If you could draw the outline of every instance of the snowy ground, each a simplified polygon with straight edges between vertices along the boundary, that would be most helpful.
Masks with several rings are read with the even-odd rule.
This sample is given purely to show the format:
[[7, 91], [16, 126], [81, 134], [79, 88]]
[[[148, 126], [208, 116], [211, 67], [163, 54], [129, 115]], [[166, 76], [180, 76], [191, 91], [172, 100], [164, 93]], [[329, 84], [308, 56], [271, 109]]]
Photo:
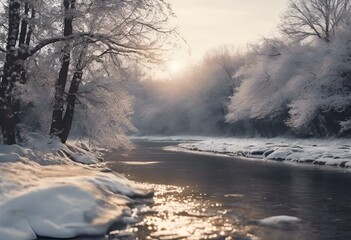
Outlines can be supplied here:
[[39, 237], [68, 238], [79, 236], [102, 236], [117, 226], [124, 226], [137, 220], [131, 210], [131, 206], [140, 203], [141, 199], [149, 197], [150, 193], [142, 190], [134, 183], [117, 174], [110, 172], [98, 159], [99, 155], [93, 152], [84, 144], [73, 143], [66, 145], [46, 137], [33, 133], [28, 136], [25, 143], [21, 145], [0, 146], [0, 238], [8, 240], [27, 240]]
[[[275, 138], [271, 139], [255, 138], [250, 139], [228, 138], [208, 138], [194, 137], [195, 141], [189, 141], [192, 137], [181, 138], [183, 137], [172, 137], [171, 139], [183, 140], [187, 142], [183, 143], [180, 143], [176, 149], [170, 147], [170, 150], [191, 151], [203, 152], [221, 154], [232, 156], [238, 156], [253, 159], [284, 161], [303, 163], [309, 163], [319, 165], [326, 165], [347, 168], [351, 168], [351, 141], [348, 139], [327, 139], [323, 140], [319, 139], [311, 139], [307, 140], [303, 139], [289, 139]], [[161, 140], [165, 140], [165, 138], [151, 138], [149, 139]]]

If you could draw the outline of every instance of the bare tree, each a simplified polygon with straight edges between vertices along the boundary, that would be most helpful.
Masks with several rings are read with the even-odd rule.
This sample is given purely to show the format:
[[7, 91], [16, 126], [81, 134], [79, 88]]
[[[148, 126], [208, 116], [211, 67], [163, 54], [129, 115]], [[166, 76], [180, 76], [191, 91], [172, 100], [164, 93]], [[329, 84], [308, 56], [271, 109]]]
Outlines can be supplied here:
[[314, 37], [322, 39], [327, 42], [329, 42], [336, 32], [347, 20], [350, 15], [350, 0], [289, 0], [289, 6], [286, 12], [282, 16], [282, 21], [280, 28], [282, 32], [297, 41], [309, 40]]

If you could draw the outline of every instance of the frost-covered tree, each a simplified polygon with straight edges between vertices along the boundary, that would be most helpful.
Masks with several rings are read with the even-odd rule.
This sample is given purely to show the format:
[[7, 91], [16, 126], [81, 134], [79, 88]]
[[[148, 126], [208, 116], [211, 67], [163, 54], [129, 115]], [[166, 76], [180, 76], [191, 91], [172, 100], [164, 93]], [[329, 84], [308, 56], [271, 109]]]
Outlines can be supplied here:
[[311, 39], [312, 36], [323, 40], [329, 42], [335, 34], [344, 24], [349, 22], [350, 14], [350, 0], [289, 0], [289, 6], [285, 13], [282, 16], [282, 22], [280, 26], [281, 31], [293, 39], [299, 41]]
[[[130, 122], [130, 117], [133, 111], [131, 107], [131, 99], [125, 87], [130, 78], [130, 73], [135, 67], [126, 65], [117, 67], [111, 64], [100, 64], [92, 64], [87, 65], [78, 91], [75, 95], [76, 99], [74, 109], [74, 115], [71, 127], [70, 136], [76, 139], [81, 139], [88, 140], [94, 145], [98, 145], [106, 147], [128, 147], [128, 141], [126, 137], [126, 132], [134, 129]], [[55, 90], [55, 84], [61, 65], [57, 58], [60, 54], [60, 47], [51, 51], [38, 55], [36, 59], [30, 62], [28, 74], [28, 83], [21, 88], [22, 115], [23, 123], [19, 126], [26, 132], [31, 131], [40, 132], [46, 134], [49, 132], [52, 119], [51, 115]], [[72, 56], [76, 56], [77, 52], [72, 51]], [[73, 57], [72, 62], [78, 61]], [[68, 84], [69, 86], [71, 81], [69, 77]], [[79, 52], [82, 49], [74, 49]], [[45, 64], [45, 68], [39, 67]]]
[[[256, 128], [260, 135], [273, 136], [291, 130], [301, 137], [339, 135], [341, 131], [346, 131], [351, 113], [351, 87], [349, 79], [351, 68], [348, 53], [350, 48], [349, 41], [351, 35], [350, 31], [346, 30], [339, 33], [331, 43], [320, 41], [312, 45], [291, 45], [275, 41], [274, 45], [265, 43], [255, 48], [245, 66], [241, 71], [244, 77], [242, 84], [235, 91], [229, 105], [229, 112], [226, 117], [229, 122], [234, 123], [241, 121], [252, 122], [251, 127]], [[280, 54], [264, 54], [278, 51]]]
[[[107, 1], [82, 1], [64, 0], [65, 15], [64, 22], [64, 36], [73, 36], [78, 34], [79, 38], [75, 38], [74, 42], [64, 46], [61, 69], [56, 84], [55, 102], [50, 133], [61, 138], [62, 143], [66, 141], [70, 131], [72, 124], [76, 100], [79, 88], [88, 65], [91, 65], [103, 63], [113, 65], [118, 68], [122, 63], [131, 60], [146, 60], [149, 62], [157, 62], [162, 52], [166, 47], [169, 35], [173, 34], [173, 30], [168, 27], [168, 19], [172, 13], [169, 5], [163, 1], [159, 0], [125, 1], [105, 0]], [[71, 52], [76, 53], [75, 58], [75, 64], [70, 64], [72, 59]], [[69, 71], [71, 71], [71, 79], [67, 87]], [[91, 66], [90, 70], [95, 67]]]
[[[250, 52], [246, 53], [246, 60], [245, 65], [241, 68], [239, 72], [242, 78], [242, 84], [235, 89], [228, 106], [229, 111], [225, 118], [234, 126], [234, 134], [237, 132], [242, 132], [248, 135], [253, 136], [258, 135], [268, 137], [283, 133], [282, 125], [284, 126], [282, 116], [286, 113], [285, 97], [287, 97], [286, 93], [282, 90], [285, 80], [294, 75], [294, 72], [288, 70], [295, 67], [295, 59], [285, 59], [288, 48], [283, 42], [278, 39], [264, 39], [261, 44], [252, 45]], [[282, 121], [283, 125], [277, 123]], [[243, 130], [237, 129], [242, 127]], [[281, 61], [284, 65], [280, 65]]]
[[1, 36], [2, 41], [0, 50], [3, 54], [2, 71], [0, 86], [0, 125], [2, 130], [3, 140], [4, 144], [12, 144], [16, 142], [16, 138], [15, 134], [17, 125], [19, 120], [18, 116], [20, 108], [19, 98], [17, 90], [18, 86], [25, 83], [27, 79], [26, 75], [25, 66], [28, 59], [36, 54], [47, 46], [56, 42], [71, 40], [56, 34], [56, 37], [48, 27], [55, 26], [55, 21], [49, 21], [56, 18], [54, 9], [61, 6], [53, 1], [27, 0], [8, 0], [4, 5], [2, 16], [5, 16], [1, 23], [1, 30], [6, 33], [5, 36]]
[[47, 45], [60, 40], [56, 38], [38, 38], [34, 42], [32, 36], [36, 23], [35, 23], [37, 8], [41, 7], [40, 1], [30, 0], [24, 0], [20, 1], [16, 0], [8, 0], [4, 7], [5, 11], [3, 14], [7, 20], [1, 23], [1, 28], [6, 32], [6, 36], [3, 40], [1, 51], [4, 55], [3, 60], [2, 73], [0, 85], [0, 121], [3, 137], [3, 142], [7, 144], [12, 144], [16, 142], [15, 135], [15, 127], [18, 122], [19, 102], [15, 95], [16, 85], [26, 82], [26, 76], [24, 66], [25, 61]]
[[[18, 123], [17, 117], [19, 110], [19, 90], [26, 91], [26, 87], [20, 86], [28, 78], [26, 72], [30, 72], [32, 79], [37, 79], [36, 73], [45, 73], [45, 67], [54, 71], [44, 76], [45, 80], [52, 79], [53, 72], [57, 73], [56, 78], [54, 108], [51, 130], [52, 135], [58, 136], [65, 142], [72, 126], [74, 112], [80, 85], [87, 83], [83, 80], [84, 76], [91, 81], [98, 78], [90, 77], [96, 75], [109, 77], [109, 64], [117, 68], [132, 60], [146, 63], [157, 62], [169, 43], [169, 36], [174, 33], [172, 28], [168, 24], [168, 19], [172, 14], [169, 4], [161, 0], [142, 0], [138, 1], [112, 0], [99, 1], [53, 0], [7, 0], [2, 14], [7, 21], [1, 22], [2, 30], [7, 33], [0, 45], [0, 50], [3, 63], [3, 71], [0, 89], [0, 121], [5, 145], [16, 143], [15, 130]], [[47, 61], [42, 61], [36, 56], [39, 52]], [[91, 72], [96, 70], [100, 71], [99, 74]]]
[[242, 84], [236, 88], [228, 106], [229, 112], [226, 117], [227, 121], [236, 126], [243, 126], [247, 128], [246, 132], [268, 137], [290, 133], [303, 137], [338, 136], [349, 134], [349, 121], [351, 114], [351, 86], [349, 81], [351, 72], [350, 59], [350, 47], [349, 42], [351, 35], [349, 28], [350, 10], [350, 0], [290, 0], [288, 10], [283, 14], [280, 29], [293, 40], [288, 42], [281, 39], [265, 39], [262, 43], [254, 45], [247, 54], [246, 63], [240, 71], [243, 77]]

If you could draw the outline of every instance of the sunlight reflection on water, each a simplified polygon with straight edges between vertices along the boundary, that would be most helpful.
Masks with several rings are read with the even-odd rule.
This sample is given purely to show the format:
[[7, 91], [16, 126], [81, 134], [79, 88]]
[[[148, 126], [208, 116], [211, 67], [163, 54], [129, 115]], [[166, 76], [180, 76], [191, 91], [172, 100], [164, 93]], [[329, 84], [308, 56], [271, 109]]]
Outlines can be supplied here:
[[226, 209], [219, 203], [204, 200], [199, 194], [187, 188], [173, 186], [159, 185], [147, 185], [148, 188], [153, 188], [155, 192], [154, 201], [150, 206], [143, 205], [138, 207], [133, 214], [142, 216], [141, 221], [128, 229], [123, 231], [115, 231], [110, 233], [110, 239], [160, 239], [164, 240], [169, 239], [229, 239], [256, 239], [253, 235], [249, 234], [250, 230], [250, 226], [245, 226], [228, 218]]

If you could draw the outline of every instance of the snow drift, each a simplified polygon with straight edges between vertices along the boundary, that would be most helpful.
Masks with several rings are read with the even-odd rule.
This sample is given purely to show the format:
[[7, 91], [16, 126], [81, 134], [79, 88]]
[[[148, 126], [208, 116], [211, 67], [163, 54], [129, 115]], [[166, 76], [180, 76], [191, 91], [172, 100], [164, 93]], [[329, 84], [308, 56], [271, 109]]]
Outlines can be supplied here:
[[[147, 192], [140, 189], [136, 184], [117, 174], [108, 173], [102, 164], [98, 165], [97, 155], [93, 153], [83, 144], [78, 147], [73, 145], [64, 145], [59, 142], [37, 134], [29, 134], [25, 145], [0, 146], [0, 233], [1, 239], [16, 240], [36, 239], [37, 237], [70, 238], [82, 235], [97, 236], [104, 236], [117, 222], [120, 227], [137, 220], [132, 218], [130, 207], [140, 201], [140, 198], [149, 196]], [[71, 160], [80, 160], [91, 165], [84, 165]]]
[[311, 139], [307, 140], [297, 139], [284, 139], [280, 138], [268, 139], [250, 139], [228, 138], [218, 138], [216, 139], [207, 139], [195, 142], [182, 143], [178, 145], [178, 150], [189, 150], [193, 151], [214, 153], [232, 156], [239, 156], [254, 159], [308, 163], [312, 163], [318, 165], [326, 165], [347, 168], [351, 168], [351, 146], [349, 141], [341, 139], [339, 140], [331, 140]]

